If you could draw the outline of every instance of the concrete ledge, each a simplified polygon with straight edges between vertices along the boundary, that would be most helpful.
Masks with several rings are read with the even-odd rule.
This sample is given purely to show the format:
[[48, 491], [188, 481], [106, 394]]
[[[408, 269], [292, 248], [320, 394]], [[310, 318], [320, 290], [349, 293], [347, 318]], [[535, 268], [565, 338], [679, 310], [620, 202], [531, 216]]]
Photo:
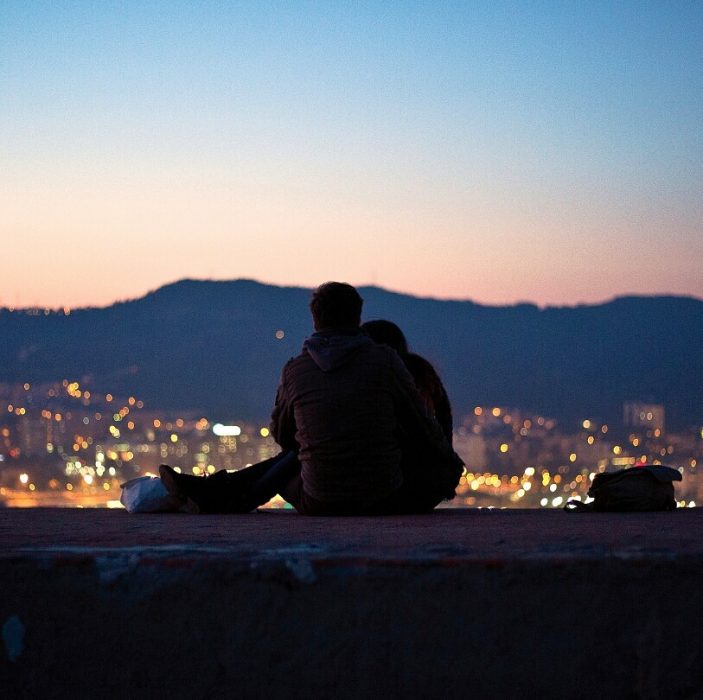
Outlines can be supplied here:
[[131, 515], [107, 510], [0, 510], [0, 623], [3, 635], [0, 666], [0, 695], [10, 697], [327, 698], [423, 697], [546, 698], [700, 697], [703, 692], [703, 652], [699, 630], [703, 612], [703, 510], [693, 509], [651, 514], [570, 514], [559, 511], [440, 510], [422, 517], [308, 519], [286, 511], [238, 516]]

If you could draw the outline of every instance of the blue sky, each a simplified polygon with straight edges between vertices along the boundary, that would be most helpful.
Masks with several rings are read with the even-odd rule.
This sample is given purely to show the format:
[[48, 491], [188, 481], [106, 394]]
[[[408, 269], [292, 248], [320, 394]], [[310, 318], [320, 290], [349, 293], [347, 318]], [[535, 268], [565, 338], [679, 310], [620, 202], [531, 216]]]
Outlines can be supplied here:
[[273, 283], [313, 285], [328, 278], [376, 284], [417, 294], [505, 304], [519, 300], [570, 304], [628, 293], [703, 294], [703, 136], [703, 4], [694, 2], [394, 3], [254, 2], [6, 2], [0, 8], [0, 232], [6, 271], [0, 283], [0, 305], [95, 305], [137, 295], [179, 277], [252, 277]]

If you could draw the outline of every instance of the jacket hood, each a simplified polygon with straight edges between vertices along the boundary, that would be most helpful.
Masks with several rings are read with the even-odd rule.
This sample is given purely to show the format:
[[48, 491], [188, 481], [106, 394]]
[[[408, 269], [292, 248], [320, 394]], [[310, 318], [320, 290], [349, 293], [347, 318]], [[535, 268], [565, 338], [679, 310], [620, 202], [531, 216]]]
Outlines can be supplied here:
[[373, 343], [370, 339], [360, 331], [322, 331], [314, 334], [304, 342], [303, 351], [308, 353], [321, 370], [328, 372], [334, 371], [348, 362], [363, 347]]

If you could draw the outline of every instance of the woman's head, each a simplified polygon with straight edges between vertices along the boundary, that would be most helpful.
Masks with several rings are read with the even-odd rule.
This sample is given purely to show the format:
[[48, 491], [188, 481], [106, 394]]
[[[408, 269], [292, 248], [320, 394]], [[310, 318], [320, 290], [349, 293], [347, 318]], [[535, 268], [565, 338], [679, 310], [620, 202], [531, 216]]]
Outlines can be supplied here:
[[386, 320], [375, 320], [362, 323], [361, 328], [374, 342], [387, 345], [400, 354], [404, 354], [408, 353], [408, 346], [406, 338], [400, 328], [395, 324]]

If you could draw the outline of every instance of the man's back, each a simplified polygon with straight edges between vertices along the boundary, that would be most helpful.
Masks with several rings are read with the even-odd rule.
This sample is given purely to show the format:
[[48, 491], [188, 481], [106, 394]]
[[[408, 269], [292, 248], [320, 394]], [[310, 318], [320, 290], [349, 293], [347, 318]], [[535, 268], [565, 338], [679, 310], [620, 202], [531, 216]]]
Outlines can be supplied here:
[[351, 285], [330, 281], [314, 290], [310, 304], [316, 333], [304, 343], [303, 352], [284, 367], [272, 417], [272, 433], [284, 451], [280, 455], [232, 474], [222, 471], [205, 480], [179, 473], [164, 464], [159, 471], [170, 493], [187, 505], [192, 502], [203, 512], [247, 512], [279, 493], [303, 514], [332, 515], [415, 512], [428, 512], [443, 499], [452, 496], [463, 466], [435, 421], [429, 417], [411, 376], [395, 351], [374, 343], [359, 329], [363, 300]]
[[298, 449], [305, 492], [315, 499], [327, 503], [369, 505], [388, 496], [399, 488], [402, 482], [399, 419], [409, 394], [416, 393], [410, 376], [395, 352], [386, 347], [377, 345], [356, 329], [342, 333], [335, 331], [316, 334], [306, 341], [302, 354], [288, 363], [284, 369], [272, 421], [274, 435], [283, 448]]

